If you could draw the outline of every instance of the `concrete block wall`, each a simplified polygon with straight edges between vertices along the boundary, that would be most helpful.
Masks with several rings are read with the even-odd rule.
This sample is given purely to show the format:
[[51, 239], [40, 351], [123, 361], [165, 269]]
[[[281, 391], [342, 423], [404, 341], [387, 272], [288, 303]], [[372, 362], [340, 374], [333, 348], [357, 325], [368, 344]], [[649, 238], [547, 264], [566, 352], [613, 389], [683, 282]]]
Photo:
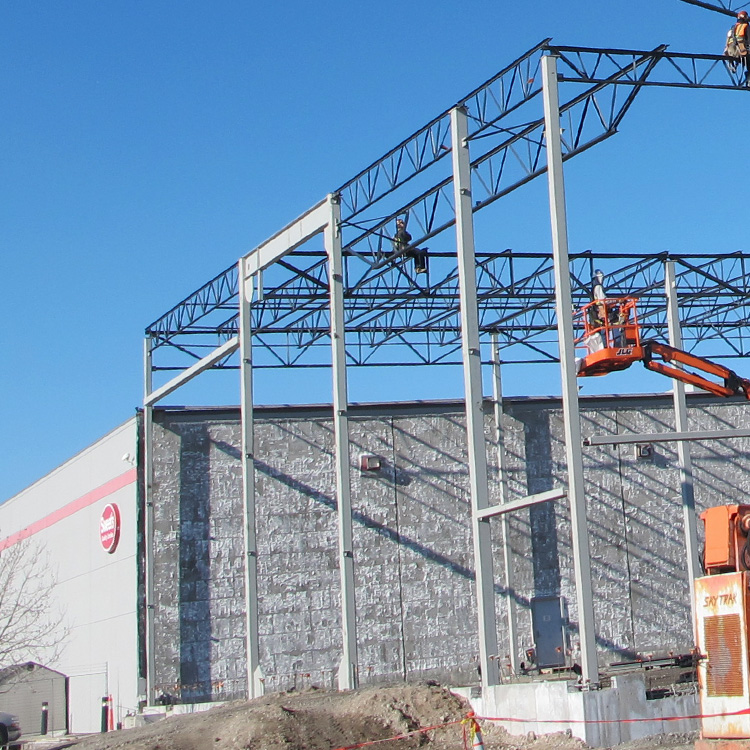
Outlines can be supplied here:
[[154, 574], [158, 594], [156, 668], [158, 689], [166, 695], [178, 697], [187, 702], [244, 694], [245, 648], [242, 620], [244, 583], [241, 484], [241, 467], [234, 441], [237, 430], [236, 419], [181, 422], [160, 435], [158, 468], [154, 476], [154, 523], [156, 539]]
[[[460, 402], [353, 407], [350, 428], [352, 467], [363, 452], [382, 458], [380, 472], [352, 471], [352, 490], [360, 681], [430, 678], [455, 684], [477, 682], [477, 645], [464, 418]], [[154, 459], [156, 531], [156, 683], [183, 700], [211, 700], [245, 693], [245, 669], [240, 435], [238, 410], [157, 410]], [[260, 647], [267, 691], [311, 684], [334, 685], [340, 656], [334, 444], [330, 411], [322, 408], [257, 409], [256, 414], [257, 507]], [[692, 643], [676, 451], [669, 444], [658, 444], [650, 461], [636, 458], [633, 446], [588, 448], [584, 456], [598, 646], [602, 663], [632, 658], [636, 654], [690, 651]], [[521, 649], [532, 645], [529, 601], [534, 597], [561, 596], [569, 608], [571, 644], [575, 648], [577, 618], [569, 514], [565, 503], [548, 503], [515, 513], [511, 524]], [[503, 424], [510, 499], [564, 485], [565, 463], [559, 400], [508, 399]], [[744, 499], [749, 488], [746, 440], [692, 446], [697, 502], [701, 507]], [[583, 435], [673, 429], [670, 396], [582, 399]], [[690, 398], [692, 429], [744, 427], [750, 417], [746, 403]], [[495, 535], [495, 584], [501, 659], [508, 653], [500, 528]], [[497, 501], [497, 463], [490, 406], [486, 419], [491, 496]]]

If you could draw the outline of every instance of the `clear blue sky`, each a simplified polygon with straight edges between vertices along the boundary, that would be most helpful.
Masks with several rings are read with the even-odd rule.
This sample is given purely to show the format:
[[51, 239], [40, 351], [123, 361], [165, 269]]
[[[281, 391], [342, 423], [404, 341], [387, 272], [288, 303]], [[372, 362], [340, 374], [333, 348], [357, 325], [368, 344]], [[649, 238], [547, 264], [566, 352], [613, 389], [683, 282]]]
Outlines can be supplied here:
[[[614, 0], [602, 5], [583, 0], [428, 2], [300, 2], [113, 0], [7, 0], [0, 5], [0, 181], [0, 257], [2, 324], [0, 499], [11, 496], [132, 415], [142, 399], [142, 338], [145, 325], [546, 36], [561, 44], [647, 49], [666, 42], [676, 51], [721, 52], [729, 18], [674, 0]], [[634, 251], [722, 251], [747, 249], [746, 140], [749, 100], [741, 94], [656, 90], [642, 94], [616, 136], [566, 166], [571, 250]], [[497, 210], [501, 246], [533, 251], [550, 249], [545, 187], [539, 180]], [[379, 391], [364, 377], [352, 374], [351, 399], [457, 396], [461, 393], [461, 373], [423, 383], [418, 394], [401, 386], [405, 378], [381, 379]], [[325, 377], [301, 399], [278, 387], [276, 378], [258, 378], [258, 400], [267, 403], [331, 399]], [[529, 389], [527, 372], [506, 376], [509, 392], [551, 392], [550, 380]], [[237, 403], [236, 392], [224, 385], [214, 400], [208, 373], [203, 402]]]

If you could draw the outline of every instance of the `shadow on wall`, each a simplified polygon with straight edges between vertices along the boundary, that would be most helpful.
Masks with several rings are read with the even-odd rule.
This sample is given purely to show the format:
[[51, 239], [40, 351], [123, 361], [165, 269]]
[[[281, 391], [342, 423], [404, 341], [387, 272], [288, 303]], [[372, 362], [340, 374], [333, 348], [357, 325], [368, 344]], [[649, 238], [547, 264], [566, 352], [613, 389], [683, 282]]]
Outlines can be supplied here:
[[[561, 595], [560, 554], [557, 531], [556, 506], [552, 501], [531, 506], [529, 511], [535, 596], [544, 597]], [[537, 413], [533, 421], [529, 421], [524, 424], [524, 439], [525, 443], [527, 494], [532, 495], [553, 489], [552, 441], [550, 426], [550, 415], [546, 413]]]
[[[352, 513], [353, 522], [359, 524], [392, 541], [407, 548], [433, 563], [441, 566], [469, 581], [475, 581], [474, 571], [427, 547], [416, 540], [406, 536], [355, 509]], [[255, 465], [258, 472], [283, 484], [290, 489], [320, 503], [333, 511], [337, 511], [337, 503], [335, 499], [269, 465], [256, 457]], [[598, 646], [621, 656], [631, 656], [631, 651], [609, 639], [598, 636], [596, 639]], [[554, 530], [554, 545], [545, 547], [547, 555], [557, 554], [557, 541], [554, 510], [552, 506], [552, 518], [542, 516], [538, 523], [552, 524]], [[223, 441], [215, 441], [217, 448], [239, 461], [241, 457], [241, 450]], [[516, 591], [512, 591], [511, 596], [518, 605], [530, 609], [530, 598], [521, 595]], [[506, 596], [507, 590], [504, 586], [494, 583], [495, 596]], [[551, 443], [549, 422], [547, 421], [546, 434], [548, 457]], [[555, 566], [558, 594], [560, 575], [559, 564], [556, 557], [554, 561]], [[576, 634], [578, 629], [575, 623], [570, 623], [570, 632]], [[402, 472], [395, 472], [399, 477]], [[551, 580], [546, 575], [544, 580]]]
[[[408, 548], [434, 563], [440, 565], [469, 580], [474, 580], [474, 571], [453, 561], [449, 558], [433, 551], [423, 545], [359, 511], [353, 509], [352, 518], [354, 522], [374, 531], [378, 534]], [[255, 465], [257, 471], [283, 484], [290, 489], [323, 505], [334, 511], [338, 508], [337, 503], [335, 499], [278, 470], [261, 460], [256, 458]], [[240, 461], [241, 452], [235, 447], [223, 441], [216, 442], [216, 447]], [[397, 472], [397, 476], [404, 481], [402, 472]], [[497, 587], [498, 593], [504, 593], [504, 589]]]
[[210, 456], [211, 440], [205, 425], [192, 425], [182, 431], [180, 444], [179, 541], [179, 617], [180, 639], [180, 697], [183, 702], [194, 702], [211, 699], [211, 620], [210, 603], [207, 590], [211, 574], [210, 549]]

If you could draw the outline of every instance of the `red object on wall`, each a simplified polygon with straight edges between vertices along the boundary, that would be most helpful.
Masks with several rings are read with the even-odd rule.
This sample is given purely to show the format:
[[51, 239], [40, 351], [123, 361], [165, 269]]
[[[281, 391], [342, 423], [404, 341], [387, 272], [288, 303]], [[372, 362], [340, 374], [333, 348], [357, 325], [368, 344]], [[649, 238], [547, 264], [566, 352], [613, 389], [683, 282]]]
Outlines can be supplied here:
[[109, 503], [103, 510], [100, 518], [99, 529], [100, 541], [104, 550], [108, 553], [113, 553], [116, 549], [119, 541], [120, 531], [120, 514], [118, 506], [113, 503]]

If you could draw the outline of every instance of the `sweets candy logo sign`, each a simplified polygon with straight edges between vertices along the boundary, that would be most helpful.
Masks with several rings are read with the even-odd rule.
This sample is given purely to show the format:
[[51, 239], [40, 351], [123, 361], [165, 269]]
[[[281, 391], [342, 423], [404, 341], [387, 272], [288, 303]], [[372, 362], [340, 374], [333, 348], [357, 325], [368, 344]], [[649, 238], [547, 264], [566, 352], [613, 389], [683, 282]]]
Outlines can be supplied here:
[[116, 549], [119, 541], [120, 531], [120, 515], [119, 508], [114, 504], [108, 504], [103, 510], [100, 519], [99, 527], [100, 541], [104, 550], [108, 553], [113, 553]]

